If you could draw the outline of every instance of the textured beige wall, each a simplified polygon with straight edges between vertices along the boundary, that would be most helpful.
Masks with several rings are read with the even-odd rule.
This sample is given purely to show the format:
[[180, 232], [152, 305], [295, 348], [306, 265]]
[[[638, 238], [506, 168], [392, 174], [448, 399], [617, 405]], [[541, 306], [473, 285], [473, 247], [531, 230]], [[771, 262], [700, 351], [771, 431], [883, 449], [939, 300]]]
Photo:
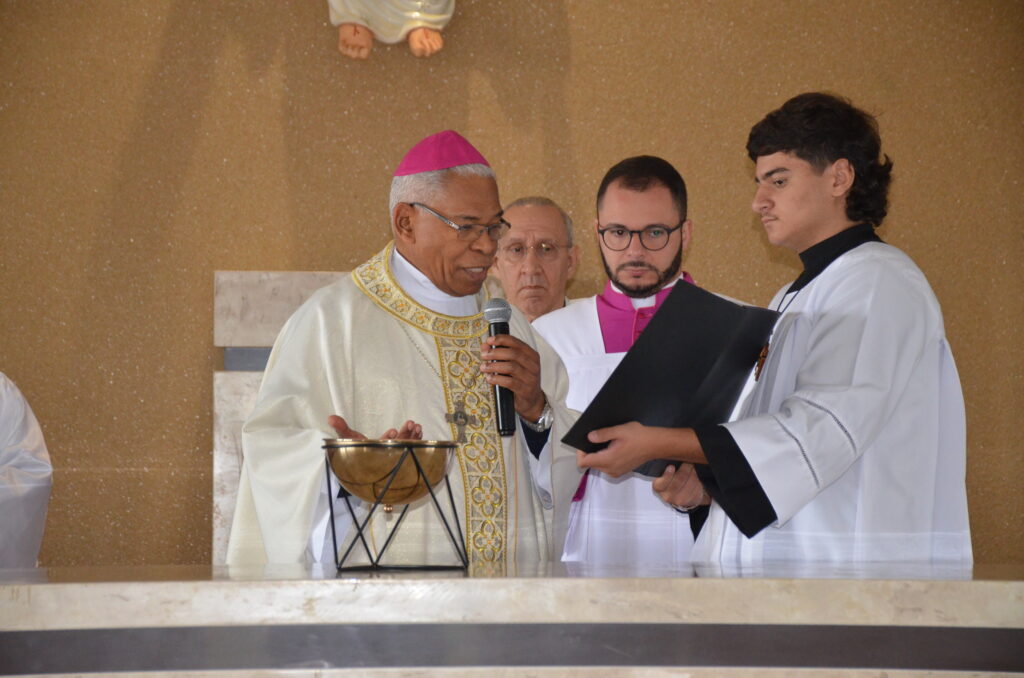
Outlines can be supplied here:
[[[677, 164], [689, 182], [696, 233], [686, 268], [710, 288], [762, 304], [798, 271], [795, 258], [770, 250], [751, 211], [752, 169], [742, 150], [748, 127], [791, 95], [810, 89], [838, 90], [879, 116], [886, 151], [896, 160], [893, 207], [882, 237], [910, 252], [928, 275], [943, 305], [969, 408], [969, 497], [978, 563], [1024, 562], [1024, 441], [1018, 425], [1024, 405], [1024, 279], [1021, 275], [1024, 172], [1024, 3], [932, 0], [714, 1], [460, 0], [441, 55], [417, 61], [402, 46], [379, 46], [368, 63], [355, 63], [337, 54], [325, 2], [161, 0], [70, 3], [53, 0], [0, 0], [0, 368], [21, 385], [42, 423], [57, 471], [42, 557], [45, 564], [200, 563], [209, 559], [211, 490], [211, 374], [221, 359], [212, 345], [212, 272], [217, 269], [349, 270], [385, 243], [388, 174], [406, 148], [427, 133], [454, 127], [472, 139], [496, 167], [505, 199], [542, 192], [564, 203], [585, 230], [590, 227], [595, 187], [607, 166], [628, 155], [652, 151]], [[578, 296], [595, 292], [602, 277], [592, 236], [583, 235], [585, 263], [571, 291]]]

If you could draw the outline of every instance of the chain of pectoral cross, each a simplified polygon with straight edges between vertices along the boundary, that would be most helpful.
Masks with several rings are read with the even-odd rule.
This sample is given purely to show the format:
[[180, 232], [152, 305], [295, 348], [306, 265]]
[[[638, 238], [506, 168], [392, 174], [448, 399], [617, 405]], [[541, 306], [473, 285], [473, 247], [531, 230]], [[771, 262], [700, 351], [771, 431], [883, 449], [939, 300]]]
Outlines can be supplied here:
[[[773, 327], [771, 334], [761, 350], [756, 363], [754, 373], [755, 381], [759, 380], [769, 353], [772, 339], [777, 327]], [[797, 297], [804, 287], [800, 287], [793, 295], [783, 306], [783, 302], [789, 294], [789, 288], [779, 301], [775, 310], [778, 312], [779, 316], [776, 322], [776, 326], [781, 318], [781, 317]]]
[[[454, 424], [457, 430], [457, 443], [466, 443], [465, 426], [474, 425], [480, 423], [477, 417], [465, 411], [465, 394], [463, 393], [456, 402], [452, 412], [445, 413], [446, 423]], [[441, 381], [444, 382], [444, 378], [406, 329], [405, 324], [401, 322], [400, 327], [419, 355]], [[465, 390], [471, 390], [483, 376], [483, 372], [479, 372]]]

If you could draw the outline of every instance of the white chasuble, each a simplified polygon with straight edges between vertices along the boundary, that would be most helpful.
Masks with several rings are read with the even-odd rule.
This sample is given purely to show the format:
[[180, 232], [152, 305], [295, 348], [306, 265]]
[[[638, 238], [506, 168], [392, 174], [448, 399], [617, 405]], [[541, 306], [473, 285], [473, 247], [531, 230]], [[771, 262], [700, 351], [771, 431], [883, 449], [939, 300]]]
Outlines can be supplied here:
[[[238, 503], [229, 546], [228, 563], [333, 561], [322, 438], [336, 437], [326, 418], [333, 413], [344, 417], [352, 428], [372, 438], [410, 419], [423, 425], [423, 439], [460, 441], [448, 475], [471, 564], [494, 566], [497, 573], [508, 563], [531, 563], [548, 560], [564, 538], [569, 498], [579, 477], [573, 451], [557, 442], [574, 418], [563, 406], [567, 381], [557, 357], [536, 337], [522, 315], [513, 313], [510, 332], [539, 350], [542, 366], [542, 387], [555, 412], [555, 424], [539, 460], [532, 458], [521, 432], [503, 439], [496, 434], [491, 389], [480, 373], [480, 342], [488, 328], [481, 314], [458, 316], [436, 313], [412, 298], [396, 281], [391, 269], [393, 244], [341, 280], [316, 292], [287, 322], [274, 345], [254, 411], [242, 429], [244, 459]], [[382, 562], [386, 564], [457, 564], [455, 551], [429, 495], [412, 504]], [[393, 513], [376, 512], [369, 528], [370, 546], [379, 551], [402, 509], [397, 505]], [[339, 546], [346, 547], [353, 534], [352, 521], [341, 500], [335, 500], [335, 523]], [[346, 564], [365, 564], [366, 553], [357, 545]], [[443, 482], [435, 488], [450, 521], [450, 507]], [[481, 298], [449, 298], [479, 310]], [[367, 507], [357, 501], [356, 516], [363, 516]], [[559, 508], [559, 494], [568, 494]]]
[[[568, 533], [562, 561], [598, 565], [665, 566], [688, 562], [694, 540], [688, 516], [672, 509], [653, 492], [651, 478], [630, 473], [616, 479], [592, 469], [587, 477], [585, 491], [581, 500], [572, 503]], [[566, 402], [571, 409], [581, 411], [587, 407], [625, 355], [621, 352], [606, 353], [596, 305], [596, 297], [589, 297], [535, 319], [534, 327], [560, 356], [569, 375], [569, 392]]]
[[904, 253], [884, 243], [870, 242], [844, 253], [797, 293], [776, 295], [771, 307], [785, 309], [775, 328], [762, 374], [738, 412], [737, 420], [725, 425], [760, 484], [778, 520], [747, 539], [716, 502], [694, 545], [693, 561], [727, 570], [780, 562], [924, 562], [971, 563], [972, 557], [965, 488], [965, 413], [959, 379], [946, 337], [940, 307], [924, 275]]

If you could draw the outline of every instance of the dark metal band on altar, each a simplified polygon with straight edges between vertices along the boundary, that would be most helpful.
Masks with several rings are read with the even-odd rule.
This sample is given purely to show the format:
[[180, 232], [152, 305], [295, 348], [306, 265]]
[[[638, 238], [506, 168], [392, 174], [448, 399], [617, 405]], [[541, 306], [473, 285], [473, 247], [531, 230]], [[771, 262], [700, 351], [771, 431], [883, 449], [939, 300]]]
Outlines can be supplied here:
[[875, 669], [982, 671], [1021, 671], [1024, 667], [1024, 633], [1021, 629], [835, 625], [560, 623], [514, 624], [415, 623], [411, 624], [317, 624], [0, 632], [0, 675], [116, 671], [176, 670], [180, 671], [327, 668], [448, 667], [524, 667], [535, 666], [819, 668], [837, 671]]

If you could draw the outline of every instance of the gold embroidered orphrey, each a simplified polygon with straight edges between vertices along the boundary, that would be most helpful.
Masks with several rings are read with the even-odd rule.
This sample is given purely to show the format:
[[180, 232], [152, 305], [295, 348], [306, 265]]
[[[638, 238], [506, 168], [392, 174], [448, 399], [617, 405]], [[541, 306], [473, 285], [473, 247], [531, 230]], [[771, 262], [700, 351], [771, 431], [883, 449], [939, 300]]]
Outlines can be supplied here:
[[497, 434], [490, 385], [480, 377], [479, 340], [488, 330], [482, 314], [460, 317], [438, 314], [422, 306], [407, 296], [394, 280], [389, 265], [393, 242], [352, 272], [352, 277], [357, 286], [381, 308], [399, 320], [432, 337], [435, 343], [446, 401], [446, 420], [451, 425], [452, 435], [459, 442], [457, 454], [463, 479], [468, 550], [471, 562], [503, 562], [507, 556], [508, 510], [506, 472], [501, 440]]

